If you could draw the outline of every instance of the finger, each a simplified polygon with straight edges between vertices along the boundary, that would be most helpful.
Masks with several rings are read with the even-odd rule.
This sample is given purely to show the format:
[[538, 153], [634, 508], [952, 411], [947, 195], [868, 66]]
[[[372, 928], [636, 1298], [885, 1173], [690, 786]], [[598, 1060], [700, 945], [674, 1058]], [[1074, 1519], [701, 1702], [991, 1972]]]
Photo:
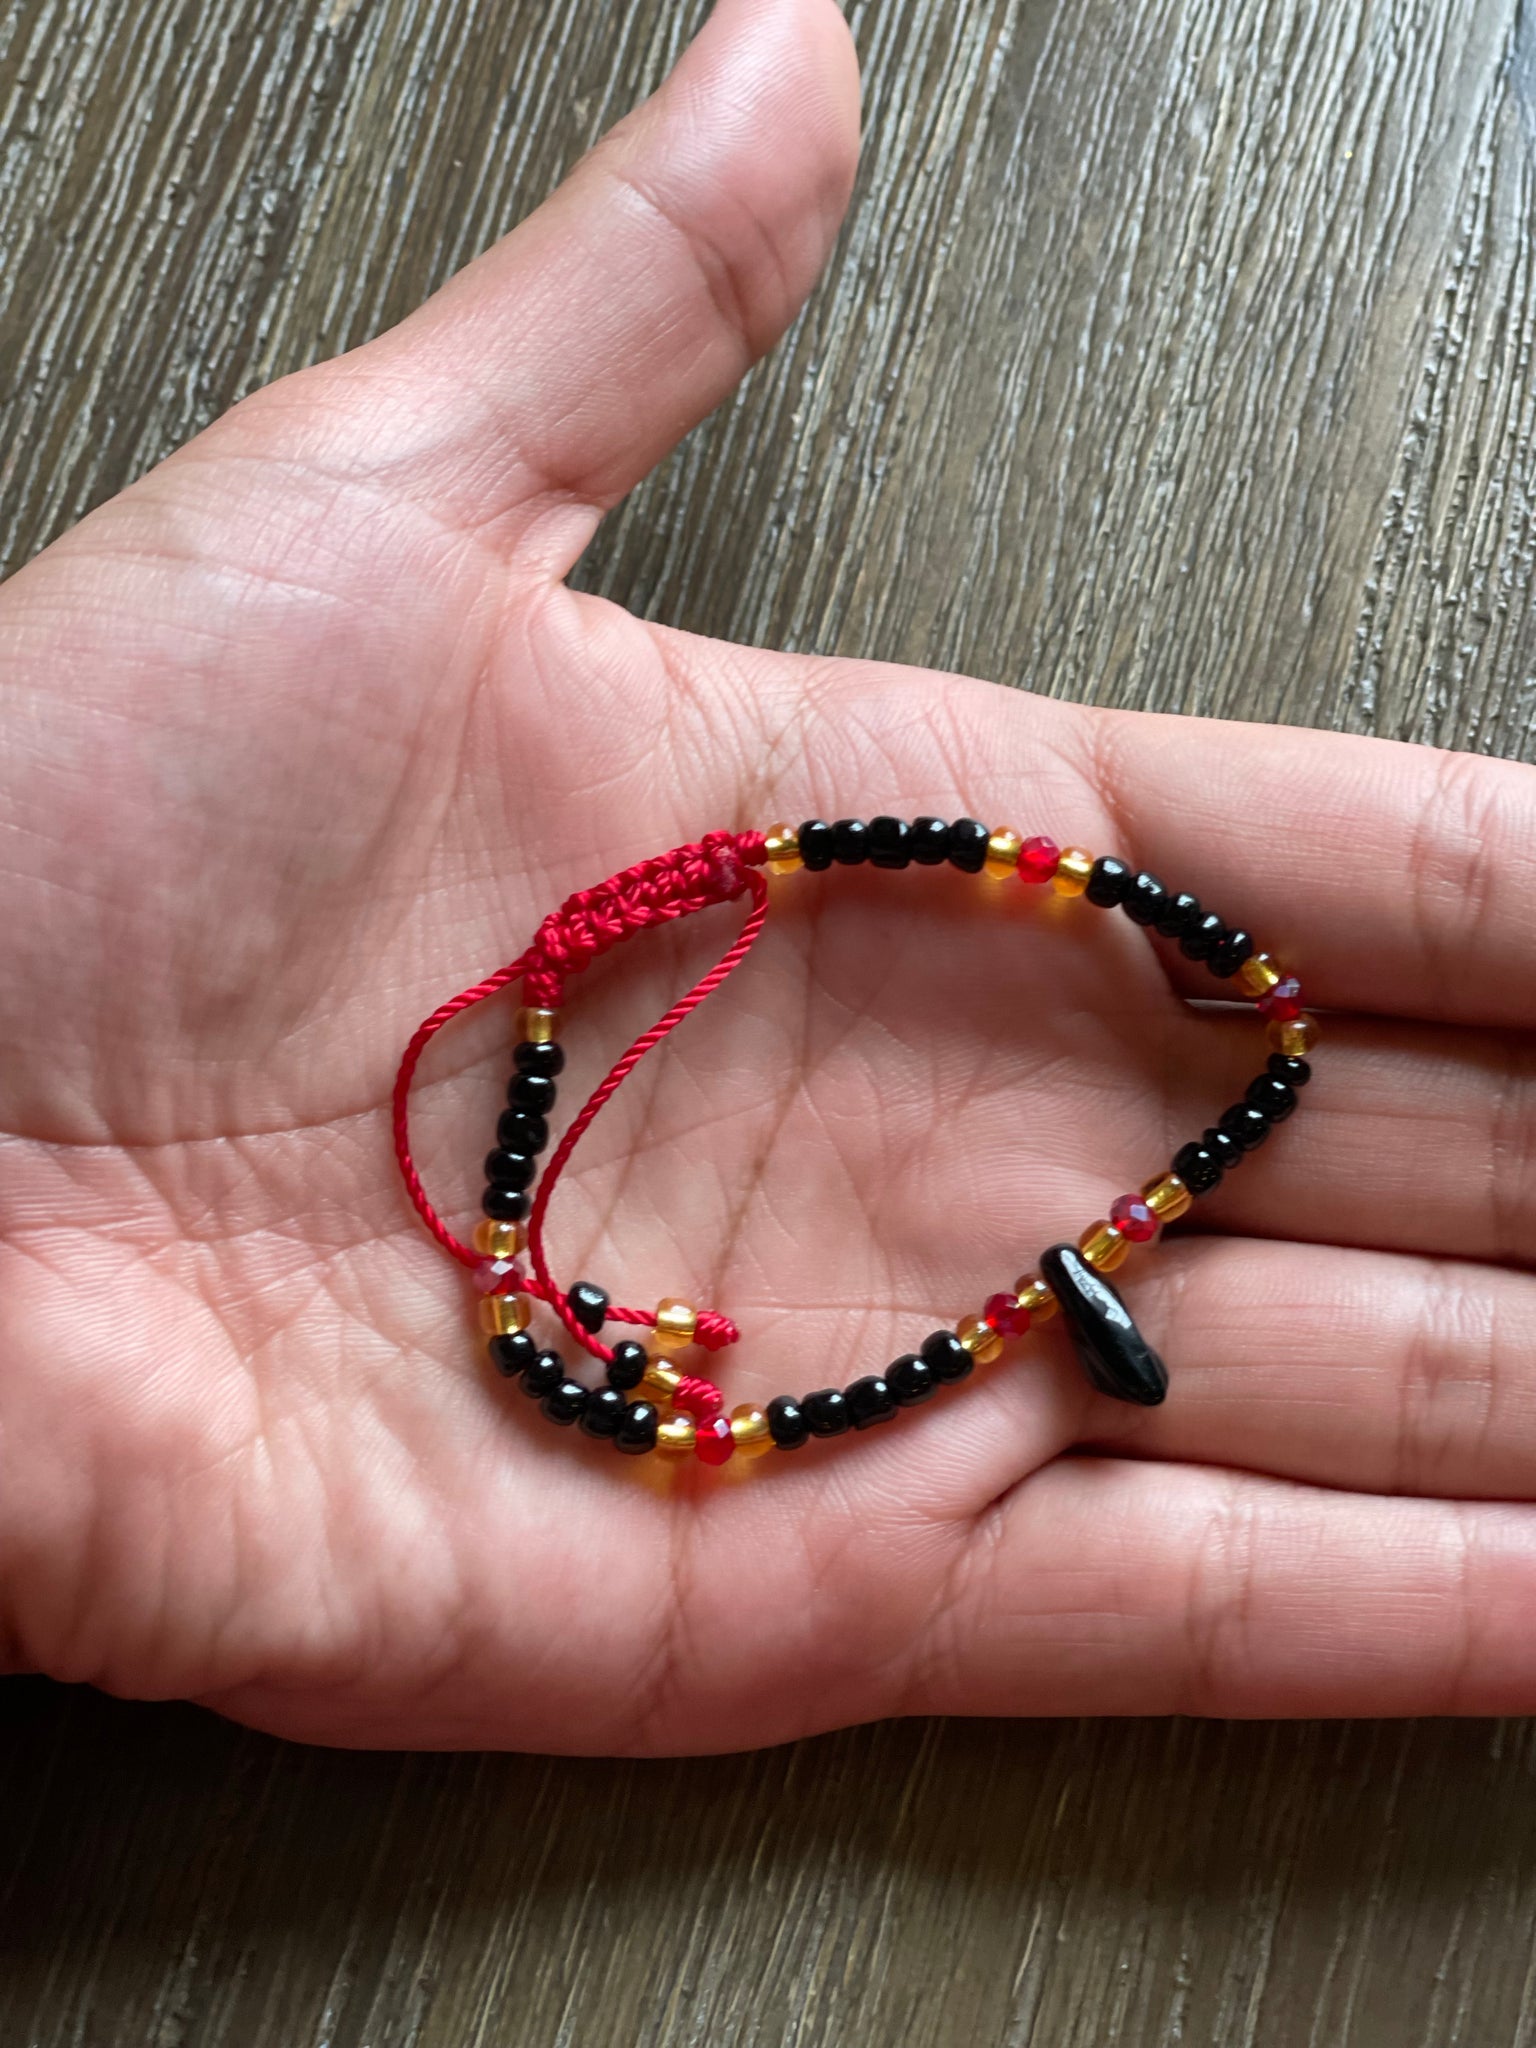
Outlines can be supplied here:
[[1224, 1238], [1172, 1243], [1124, 1289], [1129, 1306], [1170, 1367], [1170, 1396], [1155, 1412], [1097, 1402], [1082, 1420], [1083, 1440], [1149, 1457], [1235, 1466], [1359, 1492], [1536, 1501], [1536, 1279], [1465, 1262]]
[[[1536, 1246], [1536, 1042], [1524, 1034], [1333, 1017], [1296, 1112], [1198, 1204], [1183, 1227], [1530, 1266]], [[1204, 1015], [1157, 1027], [1155, 1042], [1165, 1050], [1166, 1100], [1144, 1103], [1139, 1119], [1130, 1089], [1118, 1121], [1116, 1157], [1139, 1179], [1136, 1146], [1143, 1164], [1198, 1136], [1264, 1067], [1267, 1048], [1250, 1017]]]
[[858, 151], [858, 79], [850, 37], [834, 0], [723, 0], [659, 92], [618, 125], [544, 206], [391, 333], [321, 372], [313, 390], [351, 458], [459, 529], [501, 526], [508, 541], [542, 534], [557, 570], [575, 559], [598, 517], [727, 394], [788, 325], [822, 269], [846, 204]]
[[[1154, 871], [1173, 889], [1188, 889], [1300, 974], [1309, 1001], [1320, 1006], [1441, 1021], [1530, 1028], [1536, 1020], [1536, 949], [1528, 941], [1536, 897], [1536, 767], [1397, 743], [1284, 728], [1095, 710], [957, 677], [870, 663], [737, 650], [745, 711], [756, 723], [764, 773], [759, 814], [795, 816], [917, 805], [932, 812], [951, 808], [1125, 857]], [[677, 673], [704, 675], [711, 658], [709, 643], [655, 628]], [[1202, 996], [1231, 991], [1158, 940], [1164, 965]], [[786, 754], [782, 737], [791, 719], [796, 746]]]
[[[1528, 938], [1536, 896], [1536, 770], [1528, 765], [1379, 740], [1206, 721], [1100, 713], [1085, 715], [1082, 745], [1134, 859], [1199, 895], [1298, 973], [1309, 1001], [1326, 1007], [1471, 1023], [1529, 1027], [1536, 1019], [1536, 957]], [[1210, 993], [1210, 980], [1183, 966], [1185, 984]]]
[[1108, 1459], [1061, 1459], [1007, 1494], [970, 1534], [916, 1649], [904, 1709], [922, 1713], [1194, 1713], [1225, 1716], [1492, 1714], [1529, 1712], [1536, 1703], [1536, 1633], [1528, 1624], [1536, 1587], [1536, 1512], [1526, 1508], [1345, 1495], [1236, 1472]]

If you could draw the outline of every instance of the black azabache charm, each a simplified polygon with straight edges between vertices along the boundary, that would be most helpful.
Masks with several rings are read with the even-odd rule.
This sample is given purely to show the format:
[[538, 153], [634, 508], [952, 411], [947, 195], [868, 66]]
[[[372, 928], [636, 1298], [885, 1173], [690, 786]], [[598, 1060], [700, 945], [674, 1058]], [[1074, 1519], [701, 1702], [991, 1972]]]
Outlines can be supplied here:
[[1167, 1393], [1168, 1375], [1162, 1360], [1143, 1337], [1115, 1288], [1069, 1243], [1047, 1249], [1039, 1261], [1041, 1273], [1052, 1289], [1086, 1375], [1096, 1389], [1119, 1400], [1147, 1406], [1160, 1405]]

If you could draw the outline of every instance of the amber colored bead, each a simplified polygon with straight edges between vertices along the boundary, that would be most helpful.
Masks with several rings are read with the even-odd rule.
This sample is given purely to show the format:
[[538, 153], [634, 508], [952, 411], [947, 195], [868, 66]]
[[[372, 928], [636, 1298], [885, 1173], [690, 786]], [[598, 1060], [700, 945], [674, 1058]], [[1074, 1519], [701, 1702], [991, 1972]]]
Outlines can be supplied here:
[[1098, 1271], [1106, 1272], [1115, 1270], [1124, 1260], [1130, 1251], [1130, 1242], [1114, 1224], [1106, 1220], [1100, 1220], [1086, 1230], [1079, 1239], [1079, 1248], [1085, 1260]]
[[498, 1259], [515, 1257], [526, 1248], [527, 1238], [526, 1225], [524, 1221], [507, 1222], [486, 1218], [476, 1225], [472, 1240], [475, 1249], [485, 1257]]
[[737, 1454], [749, 1458], [761, 1456], [774, 1448], [774, 1439], [765, 1413], [754, 1405], [742, 1403], [731, 1411], [729, 1425]]
[[641, 1383], [647, 1392], [665, 1402], [671, 1401], [683, 1377], [683, 1373], [680, 1368], [663, 1359], [653, 1359], [645, 1370]]
[[490, 1335], [508, 1335], [526, 1329], [530, 1320], [531, 1310], [530, 1298], [524, 1294], [489, 1294], [481, 1297], [479, 1305], [479, 1318], [482, 1329]]
[[1077, 897], [1084, 893], [1093, 871], [1094, 857], [1083, 849], [1069, 847], [1062, 852], [1051, 883], [1057, 894], [1066, 897]]
[[559, 1011], [524, 1007], [517, 1012], [513, 1034], [515, 1042], [552, 1043], [559, 1037]]
[[1020, 1304], [1029, 1312], [1032, 1322], [1042, 1322], [1057, 1313], [1059, 1304], [1054, 1293], [1045, 1281], [1034, 1275], [1024, 1275], [1015, 1283], [1015, 1292]]
[[1262, 997], [1280, 981], [1282, 975], [1268, 953], [1258, 953], [1250, 956], [1238, 970], [1236, 980], [1242, 992], [1253, 998]]
[[963, 1317], [956, 1327], [956, 1334], [961, 1344], [979, 1364], [987, 1364], [997, 1360], [1004, 1347], [1004, 1337], [980, 1316], [972, 1314]]
[[998, 828], [989, 834], [984, 864], [985, 872], [994, 879], [1003, 880], [1014, 874], [1017, 869], [1023, 841], [1021, 835], [1011, 828]]
[[767, 865], [774, 874], [783, 874], [795, 871], [803, 865], [796, 828], [786, 823], [780, 822], [771, 825], [765, 835]]
[[675, 1298], [665, 1298], [658, 1305], [655, 1318], [655, 1339], [659, 1348], [669, 1351], [685, 1348], [695, 1341], [697, 1326], [697, 1311], [687, 1303]]
[[664, 1455], [679, 1456], [691, 1454], [695, 1448], [696, 1428], [693, 1418], [683, 1415], [671, 1415], [661, 1421], [656, 1432], [656, 1449]]
[[1162, 1224], [1167, 1224], [1185, 1215], [1192, 1206], [1194, 1197], [1191, 1190], [1176, 1173], [1163, 1173], [1142, 1186], [1142, 1196]]
[[1273, 1051], [1291, 1058], [1305, 1059], [1316, 1043], [1317, 1031], [1315, 1020], [1306, 1015], [1289, 1020], [1274, 1020], [1268, 1025], [1266, 1034], [1268, 1043]]

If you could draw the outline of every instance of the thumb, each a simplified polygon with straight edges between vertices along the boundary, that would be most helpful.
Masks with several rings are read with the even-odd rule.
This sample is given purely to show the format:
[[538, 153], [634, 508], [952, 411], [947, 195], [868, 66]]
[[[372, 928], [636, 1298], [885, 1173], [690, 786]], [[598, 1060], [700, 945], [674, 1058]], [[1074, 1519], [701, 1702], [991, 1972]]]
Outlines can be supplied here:
[[543, 206], [394, 330], [343, 358], [259, 393], [223, 425], [254, 427], [269, 450], [275, 412], [331, 477], [357, 475], [421, 506], [450, 527], [538, 557], [541, 566], [562, 575], [581, 551], [598, 519], [731, 389], [789, 325], [824, 265], [846, 205], [858, 154], [858, 73], [850, 36], [834, 0], [722, 0], [659, 92], [620, 123]]

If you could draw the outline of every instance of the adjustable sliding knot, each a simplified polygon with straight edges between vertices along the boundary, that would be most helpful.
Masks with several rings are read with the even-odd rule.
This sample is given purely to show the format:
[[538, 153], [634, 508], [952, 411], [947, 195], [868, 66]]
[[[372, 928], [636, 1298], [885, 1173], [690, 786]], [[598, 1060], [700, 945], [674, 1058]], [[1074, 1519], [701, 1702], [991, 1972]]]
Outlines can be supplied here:
[[553, 1010], [561, 1007], [567, 979], [631, 935], [738, 897], [748, 886], [745, 869], [762, 865], [766, 848], [762, 834], [715, 831], [697, 842], [642, 861], [596, 886], [576, 892], [542, 922], [526, 957], [532, 963], [523, 975], [525, 998], [531, 1006]]

